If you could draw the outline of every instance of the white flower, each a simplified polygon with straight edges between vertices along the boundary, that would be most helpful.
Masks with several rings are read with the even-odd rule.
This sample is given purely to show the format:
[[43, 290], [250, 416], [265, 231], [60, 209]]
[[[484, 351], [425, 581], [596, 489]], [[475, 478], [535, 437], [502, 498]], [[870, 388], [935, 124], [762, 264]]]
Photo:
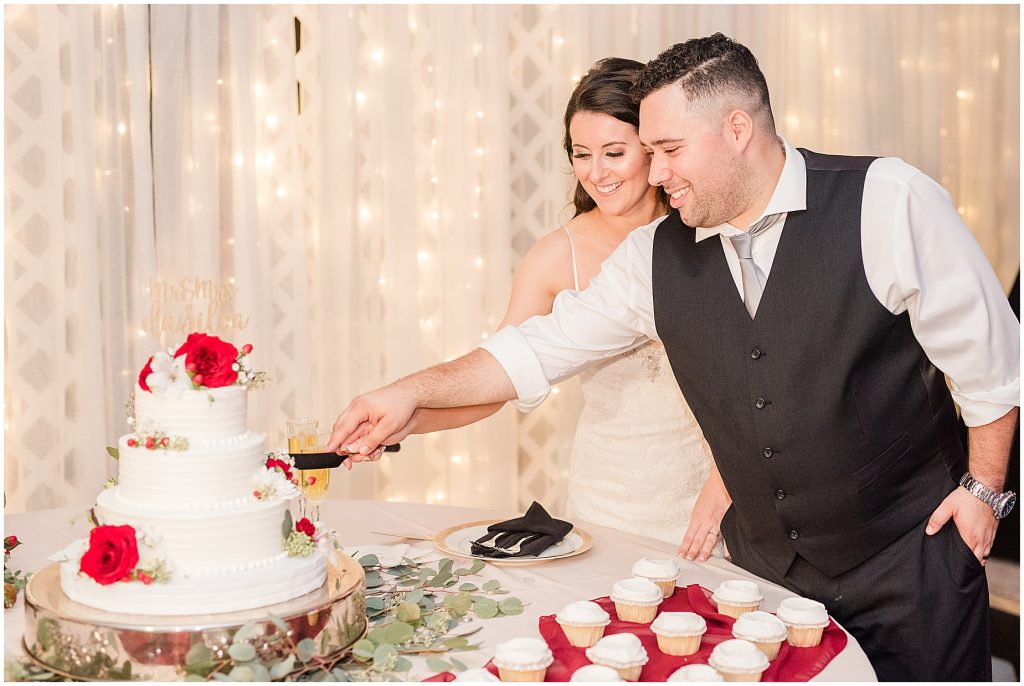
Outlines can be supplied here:
[[278, 499], [290, 499], [298, 496], [298, 490], [294, 484], [285, 477], [283, 473], [275, 469], [264, 469], [259, 470], [255, 478], [255, 491], [259, 494], [257, 498], [261, 500]]
[[151, 364], [151, 372], [146, 379], [146, 384], [155, 395], [171, 398], [179, 397], [182, 391], [192, 388], [192, 382], [185, 369], [185, 355], [175, 358], [166, 352], [158, 352], [153, 357]]
[[315, 523], [315, 531], [313, 536], [313, 540], [317, 545], [319, 549], [325, 553], [331, 552], [332, 543], [338, 535], [336, 530], [330, 529], [322, 520]]
[[290, 467], [288, 468], [294, 467], [294, 459], [288, 451], [284, 449], [279, 448], [272, 451], [268, 456], [268, 457], [285, 462]]

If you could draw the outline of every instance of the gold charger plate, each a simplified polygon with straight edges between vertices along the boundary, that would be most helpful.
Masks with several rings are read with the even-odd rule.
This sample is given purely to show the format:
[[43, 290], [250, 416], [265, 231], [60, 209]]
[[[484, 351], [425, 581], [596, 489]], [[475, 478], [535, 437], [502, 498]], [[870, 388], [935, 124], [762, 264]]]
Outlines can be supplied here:
[[452, 537], [457, 534], [460, 540], [470, 541], [481, 536], [490, 525], [507, 520], [509, 518], [500, 518], [463, 523], [444, 529], [433, 536], [433, 544], [440, 551], [446, 554], [463, 558], [478, 559], [496, 565], [521, 565], [534, 564], [563, 559], [579, 555], [589, 550], [593, 544], [593, 536], [576, 525], [558, 545], [562, 545], [574, 533], [580, 540], [568, 552], [546, 556], [513, 557], [507, 558], [495, 558], [473, 555], [468, 549], [461, 550], [453, 544]]

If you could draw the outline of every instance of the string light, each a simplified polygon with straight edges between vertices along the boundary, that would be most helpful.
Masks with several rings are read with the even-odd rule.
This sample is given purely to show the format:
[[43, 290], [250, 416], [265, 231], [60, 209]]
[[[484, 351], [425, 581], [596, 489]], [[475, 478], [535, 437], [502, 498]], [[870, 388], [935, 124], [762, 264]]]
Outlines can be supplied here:
[[265, 123], [268, 129], [274, 130], [278, 128], [279, 122], [279, 117], [275, 114], [268, 114], [265, 119]]
[[244, 164], [244, 156], [242, 153], [238, 153], [234, 156], [233, 161], [234, 165], [241, 168]]
[[384, 53], [382, 48], [378, 48], [378, 49], [374, 51], [371, 55], [372, 59], [379, 64], [383, 62]]
[[127, 128], [124, 122], [120, 122], [117, 127], [118, 133], [123, 136], [126, 132]]
[[361, 104], [365, 103], [367, 97], [364, 92], [360, 91], [356, 91], [355, 96], [357, 103], [361, 105]]
[[283, 185], [279, 185], [276, 190], [276, 197], [281, 198], [287, 197], [288, 193], [287, 187]]
[[833, 67], [833, 75], [837, 77], [841, 75], [841, 70], [839, 67], [835, 67], [834, 69]]
[[477, 257], [474, 261], [474, 265], [479, 268], [483, 266], [484, 262], [483, 258], [481, 257]]

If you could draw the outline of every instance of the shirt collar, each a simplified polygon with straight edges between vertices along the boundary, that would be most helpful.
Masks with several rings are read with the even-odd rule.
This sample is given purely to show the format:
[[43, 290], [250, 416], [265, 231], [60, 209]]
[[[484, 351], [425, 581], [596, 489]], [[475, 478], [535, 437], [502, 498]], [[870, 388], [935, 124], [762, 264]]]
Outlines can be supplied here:
[[[771, 214], [784, 213], [806, 209], [806, 170], [804, 157], [783, 138], [779, 137], [783, 144], [785, 153], [784, 166], [775, 189], [765, 209], [758, 219]], [[726, 222], [716, 227], [695, 229], [695, 243], [723, 233], [734, 235], [740, 231]]]

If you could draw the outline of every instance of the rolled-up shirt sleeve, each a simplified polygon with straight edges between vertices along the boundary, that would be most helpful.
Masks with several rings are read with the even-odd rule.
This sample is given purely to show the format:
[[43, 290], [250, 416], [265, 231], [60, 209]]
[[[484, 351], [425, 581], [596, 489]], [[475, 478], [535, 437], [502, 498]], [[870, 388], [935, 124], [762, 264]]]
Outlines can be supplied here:
[[987, 424], [1001, 417], [1019, 403], [1020, 326], [989, 262], [958, 213], [945, 190], [926, 175], [894, 157], [875, 161], [866, 177], [862, 223], [862, 245], [868, 282], [878, 300], [896, 315], [907, 311], [916, 337], [932, 362], [949, 377], [952, 394], [968, 427]]
[[509, 376], [517, 393], [516, 407], [526, 412], [534, 409], [547, 397], [551, 386], [574, 375], [590, 364], [619, 354], [657, 337], [654, 324], [651, 284], [651, 260], [654, 234], [663, 217], [633, 231], [603, 263], [600, 271], [584, 291], [565, 290], [556, 295], [551, 314], [531, 318], [517, 327], [505, 327], [488, 338], [481, 346], [496, 358]]

